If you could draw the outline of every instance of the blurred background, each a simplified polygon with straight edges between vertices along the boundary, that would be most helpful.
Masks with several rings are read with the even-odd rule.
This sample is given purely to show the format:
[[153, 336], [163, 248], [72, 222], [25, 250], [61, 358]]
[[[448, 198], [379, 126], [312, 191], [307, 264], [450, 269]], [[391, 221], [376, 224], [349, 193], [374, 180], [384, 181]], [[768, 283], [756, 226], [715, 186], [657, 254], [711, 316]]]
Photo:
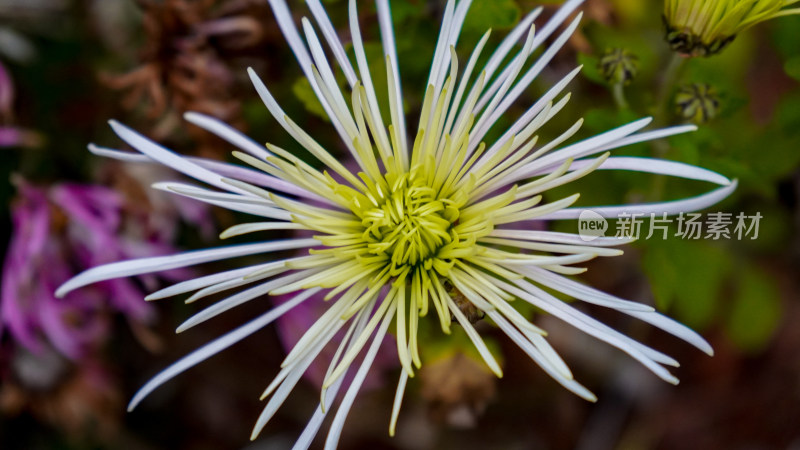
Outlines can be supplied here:
[[[134, 392], [155, 373], [185, 354], [263, 311], [267, 302], [250, 302], [177, 337], [173, 329], [199, 307], [174, 299], [145, 304], [142, 297], [169, 282], [228, 268], [225, 264], [169, 272], [165, 276], [106, 282], [56, 300], [51, 292], [73, 274], [102, 263], [218, 245], [217, 233], [247, 218], [154, 192], [149, 184], [178, 176], [156, 167], [104, 159], [87, 152], [87, 143], [120, 147], [105, 121], [113, 117], [183, 154], [231, 161], [230, 146], [180, 118], [186, 110], [216, 116], [262, 142], [297, 148], [268, 114], [247, 80], [245, 69], [252, 66], [265, 80], [287, 113], [333, 153], [344, 151], [284, 41], [265, 0], [0, 0], [0, 246], [4, 255], [0, 309], [0, 449], [289, 449], [317, 404], [319, 380], [310, 374], [254, 443], [247, 439], [263, 404], [257, 397], [277, 372], [285, 350], [318, 312], [309, 310], [258, 333], [159, 389], [130, 414], [124, 409]], [[599, 308], [586, 308], [613, 327], [678, 359], [680, 386], [666, 385], [620, 352], [590, 338], [551, 317], [527, 312], [549, 335], [579, 380], [600, 397], [593, 405], [563, 390], [488, 322], [478, 326], [504, 362], [504, 379], [495, 379], [457, 332], [451, 340], [432, 335], [422, 344], [425, 369], [409, 384], [395, 439], [386, 433], [398, 370], [394, 354], [387, 354], [347, 420], [340, 447], [359, 449], [771, 449], [800, 448], [800, 304], [798, 294], [800, 248], [800, 16], [779, 17], [742, 32], [717, 55], [681, 57], [668, 44], [661, 0], [587, 0], [580, 29], [504, 120], [509, 124], [554, 82], [581, 63], [584, 71], [571, 85], [572, 101], [542, 132], [544, 143], [583, 116], [585, 123], [576, 140], [651, 114], [656, 126], [695, 122], [700, 130], [661, 142], [624, 147], [615, 154], [659, 157], [700, 165], [740, 181], [736, 193], [707, 212], [760, 215], [758, 238], [681, 239], [673, 222], [669, 239], [643, 239], [627, 247], [624, 256], [593, 261], [581, 280], [616, 295], [650, 304], [699, 331], [716, 349], [712, 358], [667, 335]], [[395, 0], [392, 5], [407, 114], [417, 117], [445, 1]], [[708, 185], [639, 174], [599, 172], [552, 195], [580, 192], [582, 205], [675, 199], [704, 192]], [[529, 11], [543, 3], [526, 0], [474, 0], [457, 50], [464, 60], [487, 27], [495, 44]], [[362, 0], [360, 17], [374, 73], [384, 73], [374, 5]], [[345, 0], [325, 0], [326, 7], [344, 42], [349, 41]], [[576, 222], [539, 225], [576, 233]], [[545, 2], [540, 25], [561, 2]], [[297, 18], [308, 13], [301, 1], [290, 1]], [[385, 80], [376, 77], [376, 91], [385, 92]]]

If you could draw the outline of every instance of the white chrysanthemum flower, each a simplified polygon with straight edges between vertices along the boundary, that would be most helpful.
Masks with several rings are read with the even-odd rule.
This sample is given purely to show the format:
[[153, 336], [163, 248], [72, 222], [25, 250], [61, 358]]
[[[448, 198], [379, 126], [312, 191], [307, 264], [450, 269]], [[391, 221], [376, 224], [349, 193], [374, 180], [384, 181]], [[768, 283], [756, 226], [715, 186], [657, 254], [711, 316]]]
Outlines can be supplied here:
[[[421, 364], [417, 332], [420, 320], [435, 320], [446, 334], [454, 321], [464, 329], [491, 370], [500, 376], [502, 370], [471, 323], [470, 313], [484, 313], [556, 381], [583, 398], [594, 402], [595, 396], [572, 378], [572, 372], [545, 340], [545, 332], [528, 321], [512, 306], [511, 299], [528, 303], [631, 355], [662, 379], [675, 384], [677, 380], [664, 366], [678, 366], [675, 360], [616, 331], [547, 293], [546, 288], [641, 319], [679, 337], [711, 355], [712, 349], [698, 334], [645, 306], [603, 293], [567, 278], [584, 270], [573, 266], [599, 256], [615, 256], [622, 252], [608, 247], [629, 241], [601, 237], [588, 244], [574, 234], [525, 230], [522, 221], [576, 219], [583, 209], [570, 207], [579, 195], [543, 204], [541, 193], [598, 170], [630, 170], [706, 181], [722, 186], [699, 197], [661, 203], [590, 208], [608, 218], [623, 213], [675, 213], [706, 208], [734, 191], [736, 183], [708, 170], [678, 163], [648, 158], [608, 157], [611, 149], [693, 130], [689, 125], [639, 133], [651, 120], [646, 118], [570, 145], [561, 145], [579, 130], [580, 120], [551, 142], [538, 143], [536, 131], [558, 113], [570, 98], [562, 92], [580, 69], [570, 72], [522, 115], [499, 139], [486, 145], [481, 141], [499, 118], [541, 72], [578, 26], [580, 14], [558, 31], [582, 1], [570, 0], [538, 31], [532, 25], [542, 8], [533, 11], [503, 40], [481, 70], [475, 67], [490, 33], [482, 37], [461, 72], [454, 48], [471, 1], [448, 1], [416, 133], [408, 135], [388, 0], [376, 0], [387, 70], [390, 126], [381, 115], [358, 24], [355, 0], [349, 0], [350, 26], [356, 63], [353, 67], [319, 0], [306, 0], [317, 26], [304, 17], [301, 34], [283, 0], [270, 0], [278, 23], [326, 113], [361, 171], [353, 174], [285, 114], [253, 70], [250, 78], [271, 114], [294, 139], [327, 167], [320, 172], [288, 151], [268, 144], [265, 148], [215, 119], [191, 112], [186, 119], [239, 147], [235, 155], [253, 168], [177, 155], [116, 122], [110, 124], [120, 138], [142, 154], [89, 146], [93, 152], [127, 161], [162, 163], [209, 186], [164, 182], [154, 187], [226, 208], [264, 217], [265, 221], [233, 226], [222, 237], [271, 230], [311, 230], [316, 236], [222, 247], [169, 256], [114, 263], [86, 271], [59, 288], [59, 295], [98, 281], [283, 250], [301, 250], [301, 255], [184, 281], [149, 295], [150, 300], [194, 292], [188, 301], [247, 285], [244, 289], [198, 312], [177, 329], [181, 332], [247, 301], [271, 294], [295, 293], [292, 299], [184, 357], [151, 380], [132, 398], [131, 409], [163, 382], [246, 337], [318, 293], [323, 293], [330, 306], [287, 356], [277, 377], [262, 396], [270, 398], [252, 433], [254, 438], [278, 409], [315, 358], [340, 330], [345, 330], [324, 382], [321, 402], [295, 447], [307, 448], [333, 405], [348, 371], [356, 371], [337, 408], [325, 447], [335, 447], [351, 406], [390, 326], [395, 334], [402, 369], [389, 428], [393, 432], [407, 380]], [[349, 98], [337, 86], [331, 61], [335, 61], [350, 85]], [[530, 55], [550, 38], [553, 43], [529, 64]], [[330, 61], [316, 32], [320, 30], [333, 57]], [[350, 367], [363, 354], [359, 368]], [[523, 37], [522, 49], [513, 50]]]

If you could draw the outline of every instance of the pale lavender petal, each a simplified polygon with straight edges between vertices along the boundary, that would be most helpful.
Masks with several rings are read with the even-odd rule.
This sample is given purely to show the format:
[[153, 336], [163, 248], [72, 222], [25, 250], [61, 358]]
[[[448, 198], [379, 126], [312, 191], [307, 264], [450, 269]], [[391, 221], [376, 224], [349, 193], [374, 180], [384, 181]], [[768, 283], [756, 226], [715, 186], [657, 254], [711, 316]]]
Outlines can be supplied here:
[[674, 215], [683, 212], [690, 212], [705, 209], [719, 202], [729, 196], [737, 187], [739, 181], [735, 180], [728, 185], [698, 196], [686, 199], [665, 202], [612, 206], [569, 208], [558, 211], [542, 216], [540, 220], [554, 220], [577, 219], [583, 211], [592, 211], [606, 218], [617, 218], [622, 214], [648, 216], [652, 214], [661, 214]]
[[62, 285], [55, 294], [60, 297], [75, 289], [100, 281], [134, 275], [164, 271], [170, 269], [200, 264], [224, 259], [274, 251], [313, 247], [320, 243], [313, 239], [290, 239], [282, 241], [277, 241], [221, 247], [212, 249], [196, 251], [173, 255], [117, 262], [87, 270]]

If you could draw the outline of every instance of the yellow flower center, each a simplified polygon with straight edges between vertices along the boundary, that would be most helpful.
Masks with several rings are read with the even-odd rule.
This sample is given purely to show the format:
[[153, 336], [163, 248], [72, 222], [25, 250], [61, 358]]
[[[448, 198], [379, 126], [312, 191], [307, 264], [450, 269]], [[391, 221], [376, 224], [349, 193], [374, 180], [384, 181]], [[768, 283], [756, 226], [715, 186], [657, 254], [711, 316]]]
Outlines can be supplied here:
[[415, 176], [418, 172], [403, 174], [390, 188], [391, 190], [379, 205], [371, 208], [361, 215], [365, 230], [363, 236], [369, 252], [376, 255], [388, 255], [394, 266], [408, 265], [415, 266], [438, 254], [439, 249], [457, 239], [453, 226], [458, 217], [458, 210], [446, 199], [437, 199], [435, 190], [426, 185], [422, 177]]

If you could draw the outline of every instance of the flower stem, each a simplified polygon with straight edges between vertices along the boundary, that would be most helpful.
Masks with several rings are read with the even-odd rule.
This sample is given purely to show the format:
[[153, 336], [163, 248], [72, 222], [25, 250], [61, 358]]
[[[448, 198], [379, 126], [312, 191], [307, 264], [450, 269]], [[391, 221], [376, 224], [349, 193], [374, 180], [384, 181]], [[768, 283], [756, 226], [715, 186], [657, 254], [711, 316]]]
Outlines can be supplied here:
[[[669, 114], [669, 102], [671, 93], [687, 58], [683, 57], [678, 52], [673, 52], [672, 56], [660, 80], [657, 93], [653, 124], [657, 129], [667, 125]], [[666, 176], [662, 175], [654, 175], [651, 180], [651, 188], [649, 193], [651, 201], [660, 201], [664, 193], [666, 181]], [[653, 156], [657, 158], [663, 158], [669, 150], [669, 145], [662, 140], [656, 140], [651, 143], [653, 152]]]
[[655, 115], [654, 120], [659, 124], [665, 124], [667, 121], [669, 98], [682, 67], [687, 59], [676, 52], [673, 52], [672, 56], [660, 80], [656, 101]]
[[623, 84], [621, 83], [616, 83], [612, 85], [612, 93], [614, 101], [616, 105], [619, 110], [623, 110], [628, 109], [629, 106], [625, 98]]

